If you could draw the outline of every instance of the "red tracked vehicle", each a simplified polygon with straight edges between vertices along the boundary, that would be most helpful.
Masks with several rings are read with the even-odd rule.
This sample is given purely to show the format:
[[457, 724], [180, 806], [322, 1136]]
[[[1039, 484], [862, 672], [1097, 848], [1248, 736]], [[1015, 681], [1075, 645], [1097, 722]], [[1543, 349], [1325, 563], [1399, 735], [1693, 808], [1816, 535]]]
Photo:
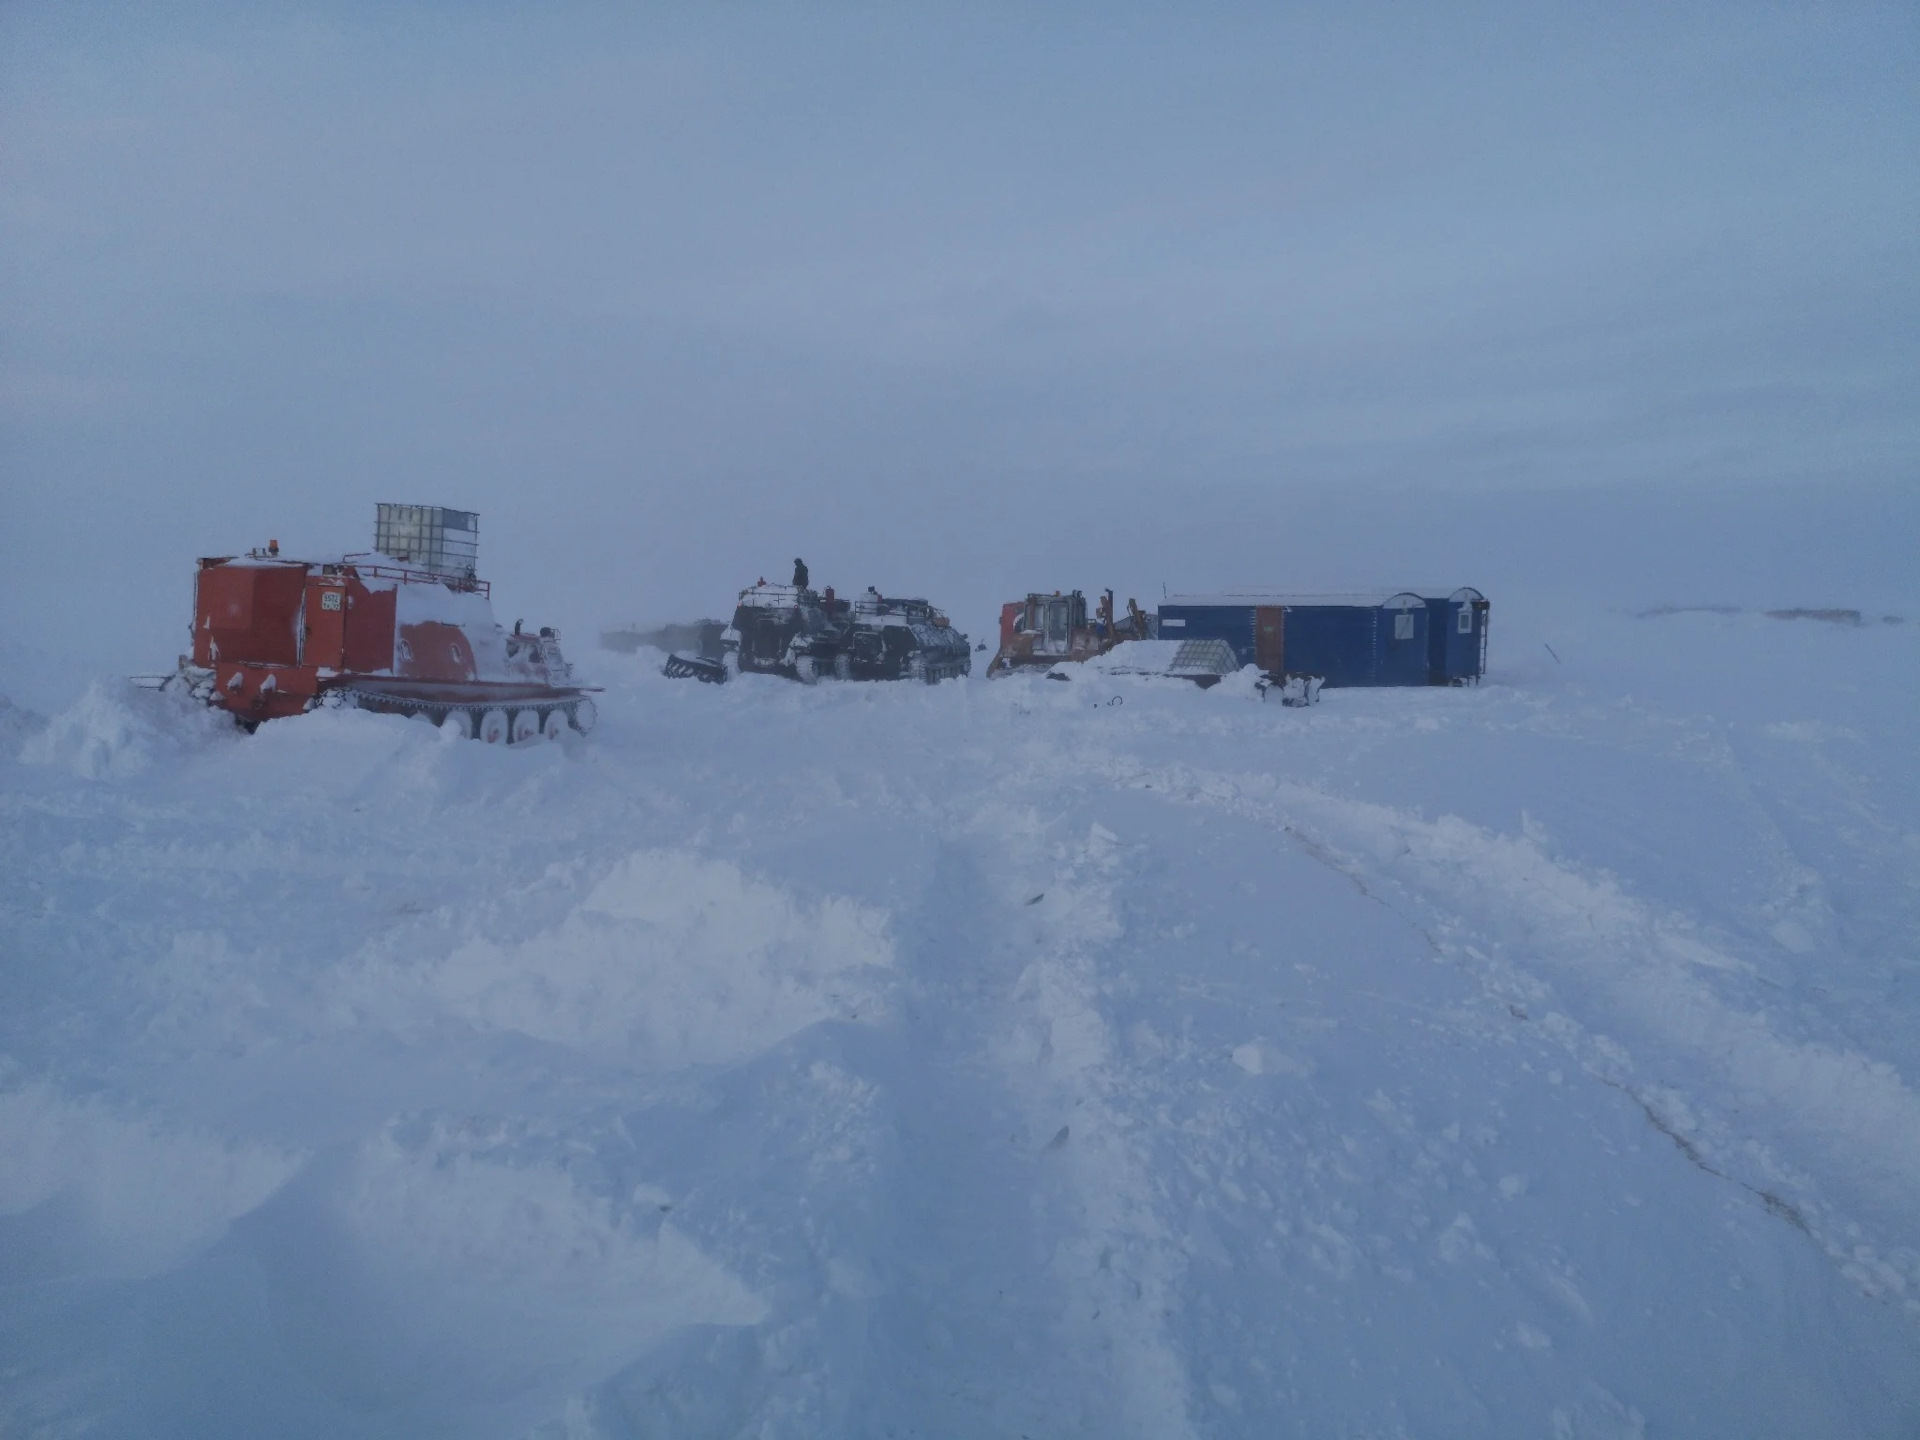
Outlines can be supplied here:
[[591, 730], [596, 715], [589, 688], [576, 685], [553, 629], [506, 631], [493, 617], [488, 583], [476, 578], [477, 515], [435, 507], [380, 504], [377, 508], [376, 550], [331, 561], [300, 561], [281, 556], [276, 541], [243, 557], [203, 557], [196, 574], [192, 650], [164, 683], [183, 682], [208, 703], [228, 711], [246, 728], [329, 704], [427, 718], [493, 744]]

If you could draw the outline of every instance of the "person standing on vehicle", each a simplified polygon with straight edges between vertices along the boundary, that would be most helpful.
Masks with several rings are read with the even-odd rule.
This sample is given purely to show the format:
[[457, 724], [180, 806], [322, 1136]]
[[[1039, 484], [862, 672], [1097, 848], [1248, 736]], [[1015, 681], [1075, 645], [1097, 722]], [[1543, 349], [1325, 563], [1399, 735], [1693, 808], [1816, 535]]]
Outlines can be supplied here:
[[808, 588], [809, 574], [807, 567], [801, 558], [795, 557], [792, 587], [802, 590]]

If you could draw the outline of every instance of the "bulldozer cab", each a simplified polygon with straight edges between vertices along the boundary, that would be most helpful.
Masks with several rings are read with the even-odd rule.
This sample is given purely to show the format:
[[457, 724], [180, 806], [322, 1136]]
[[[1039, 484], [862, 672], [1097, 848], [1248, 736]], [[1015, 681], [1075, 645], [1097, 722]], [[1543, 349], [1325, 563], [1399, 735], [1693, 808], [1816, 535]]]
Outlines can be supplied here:
[[1065, 655], [1069, 651], [1074, 632], [1086, 628], [1086, 606], [1083, 594], [1076, 590], [1069, 595], [1033, 595], [1029, 597], [1027, 630], [1037, 636], [1034, 648], [1036, 653]]

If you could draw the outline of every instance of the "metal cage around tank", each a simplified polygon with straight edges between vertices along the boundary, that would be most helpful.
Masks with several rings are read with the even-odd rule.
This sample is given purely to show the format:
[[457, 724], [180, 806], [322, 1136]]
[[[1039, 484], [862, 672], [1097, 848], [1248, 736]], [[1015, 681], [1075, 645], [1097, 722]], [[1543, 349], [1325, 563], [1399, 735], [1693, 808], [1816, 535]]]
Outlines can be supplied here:
[[473, 580], [477, 571], [478, 513], [435, 506], [382, 503], [376, 505], [375, 551], [432, 574], [467, 580]]

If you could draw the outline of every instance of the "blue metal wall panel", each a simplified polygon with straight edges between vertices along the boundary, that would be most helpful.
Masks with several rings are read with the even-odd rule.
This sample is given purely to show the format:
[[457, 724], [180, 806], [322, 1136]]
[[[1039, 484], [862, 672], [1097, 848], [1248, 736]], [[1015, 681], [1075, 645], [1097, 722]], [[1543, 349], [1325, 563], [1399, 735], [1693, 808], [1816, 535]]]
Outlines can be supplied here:
[[1222, 639], [1232, 646], [1237, 661], [1242, 665], [1255, 663], [1254, 610], [1251, 606], [1195, 606], [1162, 604], [1159, 608], [1160, 638], [1164, 640], [1184, 639]]
[[[1477, 680], [1482, 674], [1489, 606], [1479, 592], [1468, 589], [1446, 598], [1426, 598], [1426, 618], [1429, 629], [1429, 684], [1452, 684]], [[1468, 627], [1463, 630], [1460, 621], [1463, 613]]]
[[[1289, 604], [1284, 607], [1285, 668], [1289, 673], [1319, 675], [1328, 687], [1425, 685], [1432, 682], [1431, 626], [1427, 605], [1398, 610], [1372, 605], [1329, 605]], [[1220, 639], [1228, 642], [1241, 665], [1257, 663], [1255, 645], [1256, 607], [1250, 604], [1164, 604], [1159, 609], [1162, 639]], [[1411, 634], [1403, 639], [1396, 634], [1396, 615], [1409, 615]]]
[[[1480, 664], [1480, 627], [1484, 620], [1485, 611], [1465, 602], [1451, 602], [1445, 624], [1446, 663], [1445, 682], [1450, 683], [1477, 678]], [[1464, 613], [1470, 628], [1463, 634], [1459, 628], [1459, 620]]]
[[[1428, 684], [1429, 643], [1428, 638], [1428, 614], [1425, 604], [1410, 609], [1398, 610], [1383, 608], [1375, 612], [1376, 621], [1373, 678], [1369, 683], [1378, 685], [1415, 686]], [[1403, 639], [1396, 633], [1396, 619], [1404, 614], [1411, 622], [1408, 635]]]
[[1440, 685], [1450, 683], [1451, 648], [1450, 635], [1454, 626], [1454, 612], [1458, 606], [1452, 601], [1427, 597], [1426, 602], [1426, 616], [1428, 636], [1428, 684]]
[[1328, 688], [1375, 685], [1375, 662], [1376, 630], [1380, 612], [1370, 607], [1288, 606], [1285, 615], [1284, 640], [1286, 669], [1292, 673], [1320, 675]]
[[1450, 638], [1449, 670], [1451, 680], [1478, 680], [1484, 672], [1487, 643], [1487, 629], [1490, 619], [1490, 608], [1487, 602], [1482, 600], [1465, 605], [1470, 617], [1469, 630], [1464, 633], [1456, 631]]

